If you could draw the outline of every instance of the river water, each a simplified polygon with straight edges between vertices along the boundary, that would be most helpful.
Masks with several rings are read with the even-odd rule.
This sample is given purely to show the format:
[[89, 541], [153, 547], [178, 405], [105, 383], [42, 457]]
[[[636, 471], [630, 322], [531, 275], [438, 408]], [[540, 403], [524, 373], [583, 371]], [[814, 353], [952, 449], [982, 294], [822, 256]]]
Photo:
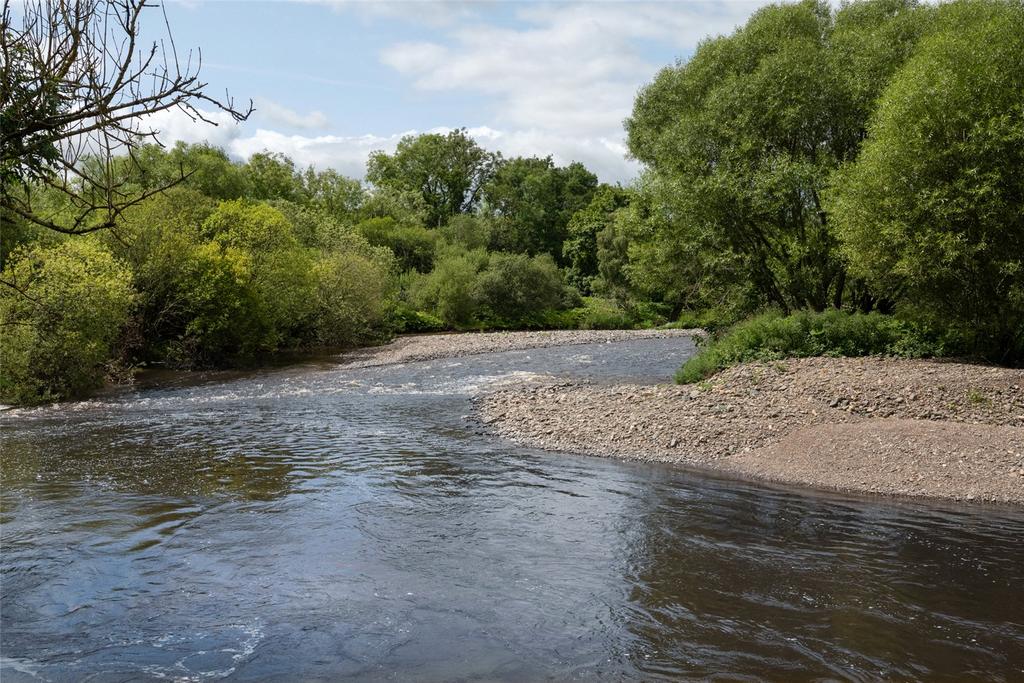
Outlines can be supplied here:
[[262, 680], [649, 680], [720, 676], [722, 680], [1024, 680], [1024, 513], [1018, 509], [843, 497], [701, 475], [663, 466], [552, 454], [514, 446], [481, 432], [469, 417], [472, 394], [504, 384], [554, 376], [606, 381], [664, 382], [693, 348], [689, 340], [679, 338], [501, 353], [364, 370], [323, 362], [250, 374], [215, 376], [63, 406], [9, 412], [3, 416], [0, 620], [2, 681]]

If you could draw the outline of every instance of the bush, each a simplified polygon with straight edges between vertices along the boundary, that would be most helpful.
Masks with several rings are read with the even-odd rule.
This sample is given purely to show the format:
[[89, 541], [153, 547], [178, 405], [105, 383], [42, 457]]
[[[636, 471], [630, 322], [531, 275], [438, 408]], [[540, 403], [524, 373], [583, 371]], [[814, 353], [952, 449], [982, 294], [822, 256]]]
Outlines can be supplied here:
[[81, 238], [66, 241], [53, 247], [37, 246], [16, 251], [3, 274], [4, 287], [0, 291], [0, 360], [3, 366], [0, 375], [0, 399], [16, 403], [35, 403], [81, 396], [102, 383], [105, 363], [110, 359], [112, 345], [126, 322], [133, 299], [130, 274], [126, 267], [93, 241]]
[[1024, 177], [1024, 6], [1019, 2], [970, 2], [941, 3], [937, 15], [937, 30], [926, 38], [880, 96], [860, 157], [834, 177], [826, 205], [842, 238], [853, 274], [866, 278], [874, 288], [942, 325], [956, 324], [968, 337], [973, 352], [1005, 364], [1024, 360]]
[[876, 313], [864, 314], [833, 310], [822, 313], [804, 311], [785, 316], [777, 312], [769, 312], [748, 319], [732, 327], [723, 335], [705, 342], [700, 353], [686, 362], [677, 373], [676, 381], [683, 384], [699, 381], [729, 366], [744, 362], [776, 360], [789, 357], [885, 355], [907, 357], [925, 357], [945, 355], [953, 346], [950, 340], [911, 322]]
[[171, 313], [164, 347], [160, 349], [161, 359], [177, 367], [213, 366], [237, 357], [244, 357], [273, 350], [276, 344], [276, 334], [265, 315], [260, 315], [259, 293], [253, 285], [253, 262], [242, 250], [211, 242], [200, 245], [186, 245], [184, 255], [176, 271], [172, 273], [168, 295], [163, 302], [164, 310]]
[[499, 253], [491, 254], [489, 266], [479, 275], [475, 287], [475, 297], [490, 317], [508, 320], [519, 320], [548, 309], [556, 309], [561, 307], [563, 296], [563, 286], [560, 273], [551, 256], [546, 254], [531, 257], [524, 254]]
[[447, 225], [437, 230], [440, 239], [448, 245], [460, 246], [466, 249], [473, 249], [486, 248], [491, 240], [492, 226], [489, 220], [481, 216], [461, 214], [452, 217]]
[[394, 254], [402, 271], [413, 270], [423, 273], [430, 271], [434, 260], [435, 247], [437, 238], [435, 232], [418, 225], [406, 225], [400, 224], [390, 217], [371, 218], [361, 222], [356, 229], [370, 244], [389, 248]]
[[396, 333], [420, 333], [439, 332], [445, 330], [446, 326], [443, 320], [424, 311], [417, 311], [404, 302], [394, 308], [391, 315], [391, 323]]
[[314, 318], [312, 326], [315, 344], [319, 346], [347, 346], [377, 340], [385, 334], [390, 305], [390, 274], [378, 263], [356, 253], [337, 253], [328, 255], [318, 262], [315, 269], [316, 289]]
[[587, 296], [584, 300], [584, 306], [578, 311], [576, 328], [585, 329], [629, 329], [635, 326], [631, 315], [613, 300]]
[[433, 271], [429, 274], [415, 280], [411, 285], [410, 298], [417, 308], [430, 311], [450, 327], [469, 325], [477, 315], [477, 303], [474, 292], [478, 274], [489, 262], [488, 254], [482, 249], [468, 251], [455, 248], [450, 248], [439, 255]]

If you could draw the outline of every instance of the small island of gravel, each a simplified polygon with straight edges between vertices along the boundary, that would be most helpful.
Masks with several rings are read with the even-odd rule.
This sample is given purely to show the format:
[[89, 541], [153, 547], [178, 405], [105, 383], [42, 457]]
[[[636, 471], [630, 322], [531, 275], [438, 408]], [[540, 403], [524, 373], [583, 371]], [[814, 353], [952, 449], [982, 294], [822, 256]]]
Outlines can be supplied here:
[[605, 386], [576, 383], [505, 389], [476, 399], [480, 415], [493, 431], [516, 442], [558, 451], [672, 463], [777, 482], [853, 492], [1024, 504], [1024, 371], [960, 363], [871, 357], [867, 358], [810, 358], [769, 363], [750, 363], [725, 370], [699, 386]]

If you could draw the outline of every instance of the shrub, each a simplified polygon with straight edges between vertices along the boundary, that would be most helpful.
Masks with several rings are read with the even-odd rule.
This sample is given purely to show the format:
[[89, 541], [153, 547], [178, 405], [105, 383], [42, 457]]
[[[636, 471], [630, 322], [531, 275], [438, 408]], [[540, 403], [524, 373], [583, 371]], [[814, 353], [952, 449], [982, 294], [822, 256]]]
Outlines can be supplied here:
[[508, 320], [519, 320], [531, 314], [561, 307], [563, 296], [563, 286], [560, 273], [551, 256], [546, 254], [531, 257], [524, 254], [511, 254], [498, 252], [491, 255], [489, 265], [478, 277], [475, 287], [475, 297], [491, 316]]
[[477, 303], [474, 292], [478, 274], [489, 262], [488, 254], [482, 249], [468, 251], [450, 247], [438, 257], [433, 271], [427, 275], [416, 279], [411, 288], [410, 297], [415, 307], [432, 312], [448, 326], [467, 325], [473, 321], [477, 312]]
[[480, 216], [461, 214], [452, 217], [447, 225], [437, 230], [440, 239], [449, 245], [461, 246], [466, 249], [477, 249], [487, 247], [491, 239], [492, 227], [490, 220]]
[[424, 311], [417, 311], [404, 302], [394, 308], [391, 315], [391, 322], [395, 331], [399, 333], [419, 333], [438, 332], [447, 329], [444, 321], [433, 315]]
[[105, 362], [110, 358], [112, 344], [127, 320], [133, 297], [129, 270], [93, 241], [81, 238], [66, 241], [51, 247], [37, 245], [15, 252], [3, 275], [4, 288], [0, 288], [0, 364], [0, 399], [16, 403], [34, 403], [80, 396], [102, 383]]
[[223, 363], [232, 358], [273, 350], [276, 343], [276, 335], [266, 316], [258, 313], [260, 307], [258, 290], [253, 286], [253, 264], [251, 258], [239, 249], [212, 242], [199, 245], [188, 245], [178, 271], [173, 273], [169, 292], [164, 304], [174, 314], [176, 331], [170, 335], [162, 352], [163, 359], [177, 367], [209, 366]]
[[316, 284], [315, 307], [312, 326], [315, 344], [322, 346], [347, 346], [378, 339], [384, 334], [391, 301], [390, 294], [391, 287], [389, 273], [377, 262], [356, 253], [334, 253], [324, 257], [316, 265], [315, 272]]
[[401, 225], [389, 216], [364, 220], [357, 226], [357, 230], [370, 244], [389, 248], [394, 254], [402, 271], [413, 270], [423, 273], [429, 272], [433, 264], [436, 240], [436, 233], [419, 225]]
[[613, 300], [595, 297], [586, 297], [584, 301], [584, 306], [579, 311], [576, 326], [581, 329], [628, 329], [634, 327], [634, 321], [627, 311]]
[[743, 362], [776, 360], [788, 357], [889, 355], [907, 357], [924, 357], [944, 355], [952, 349], [950, 340], [911, 322], [877, 313], [865, 314], [832, 310], [822, 313], [804, 311], [785, 316], [777, 312], [769, 312], [748, 319], [734, 326], [722, 335], [705, 342], [699, 354], [688, 360], [677, 373], [676, 379], [680, 384], [697, 382], [729, 366]]

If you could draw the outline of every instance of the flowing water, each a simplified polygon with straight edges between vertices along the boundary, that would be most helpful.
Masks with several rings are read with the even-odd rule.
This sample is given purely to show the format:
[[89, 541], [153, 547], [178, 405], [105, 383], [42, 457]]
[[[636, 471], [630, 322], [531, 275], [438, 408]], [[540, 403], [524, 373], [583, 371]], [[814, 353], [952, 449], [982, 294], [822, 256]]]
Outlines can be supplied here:
[[1024, 680], [1024, 513], [1020, 509], [840, 497], [700, 475], [668, 467], [548, 453], [517, 447], [482, 433], [469, 417], [472, 394], [507, 383], [556, 376], [605, 381], [664, 382], [693, 346], [678, 338], [504, 353], [369, 369], [320, 363], [130, 392], [77, 404], [7, 412], [2, 422], [2, 595], [0, 599], [0, 675], [4, 681], [233, 680], [648, 680], [719, 676], [724, 680]]

